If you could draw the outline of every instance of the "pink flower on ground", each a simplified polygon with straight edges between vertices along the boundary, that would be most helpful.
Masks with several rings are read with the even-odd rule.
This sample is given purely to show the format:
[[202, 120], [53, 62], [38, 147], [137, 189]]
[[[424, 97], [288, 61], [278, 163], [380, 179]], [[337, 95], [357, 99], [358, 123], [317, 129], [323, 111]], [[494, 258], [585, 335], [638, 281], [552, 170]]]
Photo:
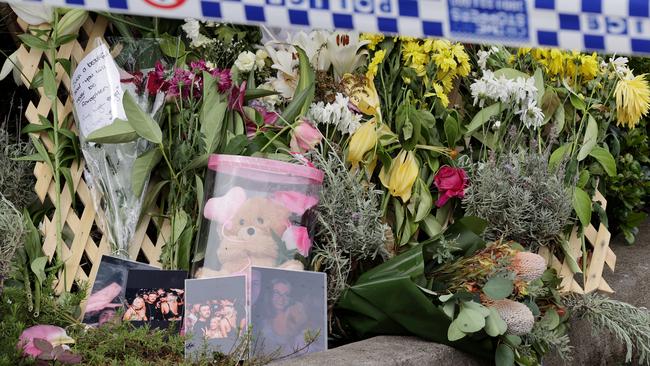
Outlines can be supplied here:
[[319, 144], [322, 138], [322, 135], [318, 129], [314, 127], [308, 121], [304, 120], [298, 124], [293, 131], [290, 142], [290, 147], [292, 152], [296, 152], [303, 153], [308, 151], [312, 149]]
[[440, 193], [438, 200], [436, 202], [436, 207], [441, 207], [445, 205], [450, 198], [454, 197], [463, 198], [464, 196], [464, 191], [468, 184], [469, 180], [467, 173], [462, 169], [448, 166], [444, 166], [439, 169], [434, 178], [434, 183]]
[[307, 228], [303, 226], [291, 226], [283, 233], [282, 239], [285, 243], [287, 249], [289, 250], [296, 249], [302, 256], [307, 257], [311, 248], [312, 244]]
[[59, 345], [74, 343], [74, 339], [68, 336], [64, 329], [56, 326], [48, 325], [38, 325], [25, 329], [20, 336], [17, 346], [19, 349], [22, 348], [24, 354], [33, 357], [37, 357], [43, 352], [34, 345], [34, 339], [44, 339], [55, 347]]

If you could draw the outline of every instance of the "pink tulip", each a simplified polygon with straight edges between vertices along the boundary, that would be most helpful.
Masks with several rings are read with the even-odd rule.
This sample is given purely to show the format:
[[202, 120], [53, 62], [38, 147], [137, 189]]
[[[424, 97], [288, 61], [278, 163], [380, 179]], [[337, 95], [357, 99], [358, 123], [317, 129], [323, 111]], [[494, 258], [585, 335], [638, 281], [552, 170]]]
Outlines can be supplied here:
[[315, 206], [319, 202], [318, 198], [294, 191], [278, 191], [273, 194], [273, 200], [274, 200], [286, 208], [291, 212], [301, 216], [309, 209]]
[[318, 129], [314, 127], [307, 121], [303, 120], [294, 130], [291, 139], [290, 143], [290, 147], [293, 152], [298, 152], [303, 153], [308, 151], [314, 148], [318, 144], [319, 144], [322, 138], [322, 135]]
[[112, 304], [113, 299], [119, 295], [122, 289], [120, 285], [114, 282], [109, 285], [98, 291], [90, 296], [87, 302], [85, 310], [88, 314], [89, 313], [102, 310], [108, 308], [112, 308], [119, 307], [122, 305], [119, 303]]
[[295, 249], [302, 255], [306, 257], [308, 255], [311, 248], [312, 244], [307, 228], [303, 226], [291, 226], [283, 233], [282, 239], [285, 243], [288, 250]]
[[20, 336], [17, 346], [18, 348], [22, 348], [24, 354], [33, 357], [37, 357], [43, 352], [34, 345], [34, 339], [43, 339], [50, 343], [54, 347], [65, 344], [74, 343], [74, 339], [68, 336], [64, 329], [56, 326], [48, 325], [37, 325], [24, 330]]

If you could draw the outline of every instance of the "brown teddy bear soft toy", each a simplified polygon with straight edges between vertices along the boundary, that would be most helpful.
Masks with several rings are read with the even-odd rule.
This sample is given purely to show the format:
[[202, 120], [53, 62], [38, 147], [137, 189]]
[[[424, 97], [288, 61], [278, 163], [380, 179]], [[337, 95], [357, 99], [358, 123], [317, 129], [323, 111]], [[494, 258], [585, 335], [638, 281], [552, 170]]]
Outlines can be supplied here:
[[239, 187], [234, 187], [225, 196], [211, 199], [207, 202], [204, 211], [204, 216], [212, 221], [216, 221], [220, 229], [219, 240], [215, 259], [207, 255], [204, 267], [198, 270], [195, 277], [204, 277], [240, 273], [252, 266], [276, 267], [288, 269], [303, 270], [303, 265], [299, 261], [281, 256], [282, 237], [291, 225], [290, 218], [291, 212], [283, 205], [266, 197], [254, 197], [248, 198], [245, 191]]

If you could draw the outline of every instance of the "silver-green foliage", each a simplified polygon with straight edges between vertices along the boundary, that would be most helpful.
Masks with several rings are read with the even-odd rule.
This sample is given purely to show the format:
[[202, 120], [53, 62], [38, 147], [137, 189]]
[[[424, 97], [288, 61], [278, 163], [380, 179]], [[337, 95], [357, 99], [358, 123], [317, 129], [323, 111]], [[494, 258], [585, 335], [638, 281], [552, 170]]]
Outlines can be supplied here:
[[7, 200], [0, 192], [0, 282], [9, 275], [12, 267], [13, 259], [17, 249], [22, 243], [26, 229], [23, 224], [23, 219], [22, 215], [9, 200]]
[[590, 294], [586, 295], [572, 295], [566, 298], [566, 304], [577, 316], [587, 320], [595, 332], [601, 333], [609, 332], [626, 346], [626, 362], [630, 362], [635, 353], [638, 357], [638, 363], [650, 365], [650, 312], [645, 308], [638, 308], [630, 304], [611, 299], [603, 295], [597, 294]]
[[4, 195], [6, 199], [13, 203], [19, 209], [24, 207], [35, 198], [33, 191], [33, 183], [32, 164], [25, 161], [18, 161], [14, 159], [31, 154], [33, 149], [30, 144], [18, 141], [18, 142], [13, 141], [8, 131], [7, 131], [0, 125], [0, 194]]
[[548, 169], [547, 156], [531, 151], [522, 151], [517, 153], [503, 153], [496, 157], [492, 156], [487, 162], [475, 164], [470, 170], [470, 185], [466, 191], [463, 201], [467, 215], [477, 216], [486, 220], [489, 224], [485, 234], [488, 239], [495, 240], [502, 238], [516, 241], [531, 249], [552, 242], [570, 222], [572, 211], [570, 191], [564, 186], [562, 169]]
[[566, 365], [570, 364], [573, 359], [573, 346], [570, 345], [570, 339], [568, 333], [558, 328], [550, 329], [540, 322], [536, 322], [531, 332], [525, 336], [525, 344], [533, 344], [543, 348], [545, 352], [554, 351]]
[[333, 152], [325, 156], [319, 152], [315, 152], [312, 157], [318, 168], [325, 173], [322, 192], [317, 212], [317, 229], [314, 260], [313, 265], [328, 273], [328, 299], [334, 303], [347, 285], [348, 278], [353, 262], [374, 259], [378, 256], [386, 258], [388, 254], [385, 247], [387, 226], [382, 220], [383, 215], [380, 206], [381, 192], [361, 183], [359, 179], [349, 172], [339, 155]]

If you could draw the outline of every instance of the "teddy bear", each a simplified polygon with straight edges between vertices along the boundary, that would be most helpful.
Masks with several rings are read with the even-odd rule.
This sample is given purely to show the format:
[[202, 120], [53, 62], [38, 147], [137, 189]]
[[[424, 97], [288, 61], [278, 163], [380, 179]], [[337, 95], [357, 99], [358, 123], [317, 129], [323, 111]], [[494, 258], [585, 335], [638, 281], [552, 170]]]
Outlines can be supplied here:
[[206, 254], [204, 266], [194, 275], [199, 278], [204, 277], [240, 273], [252, 266], [274, 267], [278, 268], [300, 270], [304, 269], [300, 261], [287, 258], [282, 244], [289, 250], [296, 249], [305, 256], [311, 243], [305, 227], [292, 225], [290, 218], [293, 214], [302, 215], [308, 208], [312, 207], [318, 202], [316, 198], [294, 192], [278, 192], [267, 197], [259, 196], [249, 197], [242, 187], [233, 187], [225, 196], [209, 199], [204, 208], [204, 217], [217, 224], [219, 242], [215, 255]]

